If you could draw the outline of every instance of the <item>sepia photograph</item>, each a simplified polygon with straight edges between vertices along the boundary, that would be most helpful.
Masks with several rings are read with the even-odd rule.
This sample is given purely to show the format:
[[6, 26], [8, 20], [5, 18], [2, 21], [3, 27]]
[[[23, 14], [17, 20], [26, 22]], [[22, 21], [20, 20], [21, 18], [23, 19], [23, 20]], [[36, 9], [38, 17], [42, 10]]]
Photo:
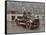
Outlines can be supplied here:
[[7, 24], [6, 22], [7, 26], [7, 31], [8, 35], [10, 33], [32, 33], [45, 32], [45, 3], [43, 2], [34, 2], [22, 1], [7, 1], [7, 12], [6, 10], [7, 16]]

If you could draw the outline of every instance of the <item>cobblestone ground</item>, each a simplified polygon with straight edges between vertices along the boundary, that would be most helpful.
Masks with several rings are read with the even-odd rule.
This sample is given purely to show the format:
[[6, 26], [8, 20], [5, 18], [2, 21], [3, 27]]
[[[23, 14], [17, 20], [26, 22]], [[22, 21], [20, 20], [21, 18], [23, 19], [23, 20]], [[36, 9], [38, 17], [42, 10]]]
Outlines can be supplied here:
[[15, 22], [9, 22], [11, 21], [7, 22], [7, 33], [18, 33], [29, 32], [34, 32], [32, 33], [37, 32], [44, 32], [45, 31], [44, 26], [45, 26], [44, 21], [45, 20], [40, 20], [40, 24], [39, 28], [32, 30], [28, 30], [25, 28], [21, 26], [17, 26]]

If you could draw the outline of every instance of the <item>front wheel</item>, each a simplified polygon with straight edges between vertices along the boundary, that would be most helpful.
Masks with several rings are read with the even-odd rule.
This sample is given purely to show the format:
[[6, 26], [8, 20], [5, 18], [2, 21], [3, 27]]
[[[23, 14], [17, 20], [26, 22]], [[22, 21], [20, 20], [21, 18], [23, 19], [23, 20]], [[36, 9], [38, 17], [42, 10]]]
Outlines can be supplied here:
[[26, 29], [29, 29], [30, 23], [26, 23]]

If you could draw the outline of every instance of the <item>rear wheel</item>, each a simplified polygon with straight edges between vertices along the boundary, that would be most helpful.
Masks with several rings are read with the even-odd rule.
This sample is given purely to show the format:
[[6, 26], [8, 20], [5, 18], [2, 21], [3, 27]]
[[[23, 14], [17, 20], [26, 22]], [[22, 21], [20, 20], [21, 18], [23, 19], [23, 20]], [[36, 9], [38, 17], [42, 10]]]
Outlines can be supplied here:
[[34, 23], [34, 28], [38, 28], [40, 24], [41, 23], [38, 22]]
[[41, 25], [39, 24], [41, 23], [37, 22], [37, 28]]
[[38, 28], [40, 24], [39, 19], [35, 19], [34, 22], [34, 28]]

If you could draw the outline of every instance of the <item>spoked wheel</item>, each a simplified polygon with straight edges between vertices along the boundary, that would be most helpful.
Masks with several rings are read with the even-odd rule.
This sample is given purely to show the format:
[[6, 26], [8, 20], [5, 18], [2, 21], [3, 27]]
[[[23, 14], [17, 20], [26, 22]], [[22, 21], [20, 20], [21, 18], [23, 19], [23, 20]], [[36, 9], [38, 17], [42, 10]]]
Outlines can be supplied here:
[[26, 29], [33, 29], [33, 25], [31, 23], [27, 23], [26, 25]]
[[40, 25], [39, 21], [38, 23], [37, 21], [37, 27], [36, 27], [37, 29]]
[[31, 23], [26, 23], [26, 29], [29, 29], [30, 27], [29, 28], [30, 24]]
[[30, 22], [29, 29], [33, 28], [32, 27], [32, 24]]

